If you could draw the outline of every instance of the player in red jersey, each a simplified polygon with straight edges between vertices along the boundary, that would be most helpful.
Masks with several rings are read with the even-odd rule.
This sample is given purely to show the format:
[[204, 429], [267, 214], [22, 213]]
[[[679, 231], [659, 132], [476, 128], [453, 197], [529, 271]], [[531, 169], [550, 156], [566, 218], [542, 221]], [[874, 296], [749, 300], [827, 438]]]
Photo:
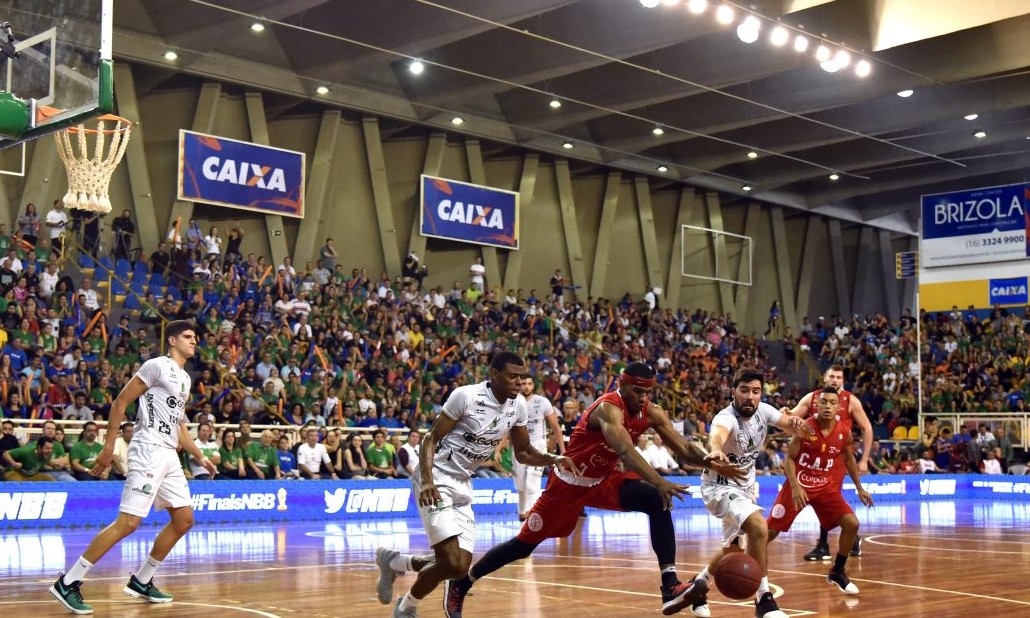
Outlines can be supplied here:
[[874, 506], [872, 498], [863, 488], [852, 448], [853, 440], [844, 420], [838, 413], [839, 397], [834, 387], [826, 387], [819, 394], [816, 402], [817, 416], [807, 421], [816, 434], [804, 437], [794, 437], [789, 446], [785, 466], [787, 483], [781, 488], [768, 518], [769, 542], [773, 541], [779, 533], [788, 531], [797, 515], [808, 505], [812, 506], [818, 516], [821, 527], [828, 530], [840, 525], [839, 549], [826, 580], [848, 594], [858, 594], [859, 590], [846, 575], [845, 568], [849, 550], [854, 544], [859, 528], [859, 521], [842, 495], [837, 470], [845, 468], [855, 484], [859, 498], [868, 507]]
[[[839, 405], [838, 414], [845, 425], [847, 432], [851, 433], [853, 424], [858, 425], [862, 432], [863, 440], [863, 449], [859, 465], [860, 474], [868, 473], [868, 460], [871, 454], [873, 438], [873, 431], [869, 420], [859, 399], [843, 388], [844, 384], [843, 367], [837, 363], [828, 368], [824, 374], [824, 387], [832, 388], [838, 393]], [[793, 409], [783, 408], [781, 412], [805, 418], [816, 412], [816, 404], [820, 391], [815, 391], [803, 397]], [[808, 561], [829, 560], [828, 530], [821, 526], [819, 540], [815, 548], [803, 557]], [[861, 538], [857, 537], [851, 552], [852, 556], [861, 556]], [[842, 467], [836, 470], [838, 487], [843, 484], [845, 473]]]
[[[695, 443], [689, 443], [673, 427], [666, 412], [647, 399], [655, 384], [655, 374], [647, 365], [634, 361], [620, 375], [620, 388], [597, 399], [581, 417], [567, 445], [565, 456], [573, 460], [579, 472], [578, 478], [563, 470], [553, 469], [545, 490], [528, 514], [528, 518], [517, 536], [490, 549], [470, 570], [465, 578], [448, 582], [444, 598], [445, 613], [448, 618], [461, 618], [464, 599], [474, 582], [510, 563], [528, 557], [545, 539], [566, 537], [575, 529], [582, 507], [643, 512], [649, 516], [652, 547], [658, 559], [662, 582], [663, 614], [670, 615], [690, 606], [707, 592], [707, 582], [680, 583], [675, 570], [676, 541], [670, 509], [673, 497], [684, 498], [688, 487], [664, 480], [633, 448], [638, 437], [650, 428], [654, 429], [671, 449], [693, 465], [711, 469], [718, 474], [732, 478], [742, 478], [745, 474], [724, 455], [709, 454]], [[618, 472], [615, 466], [620, 460], [629, 472]]]

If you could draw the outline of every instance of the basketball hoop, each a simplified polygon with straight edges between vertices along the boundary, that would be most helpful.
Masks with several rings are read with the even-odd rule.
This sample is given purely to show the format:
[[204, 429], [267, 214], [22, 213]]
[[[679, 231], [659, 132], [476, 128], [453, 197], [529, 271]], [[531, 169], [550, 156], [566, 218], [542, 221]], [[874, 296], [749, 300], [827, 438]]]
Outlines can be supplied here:
[[[65, 206], [71, 209], [79, 209], [106, 214], [112, 210], [108, 189], [114, 171], [123, 157], [130, 137], [132, 122], [122, 117], [108, 114], [97, 117], [97, 128], [87, 128], [82, 124], [55, 133], [58, 153], [66, 168], [69, 188], [63, 199]], [[72, 135], [77, 136], [77, 152], [72, 143]], [[92, 138], [93, 153], [90, 157], [90, 137]], [[113, 123], [112, 129], [107, 127]]]

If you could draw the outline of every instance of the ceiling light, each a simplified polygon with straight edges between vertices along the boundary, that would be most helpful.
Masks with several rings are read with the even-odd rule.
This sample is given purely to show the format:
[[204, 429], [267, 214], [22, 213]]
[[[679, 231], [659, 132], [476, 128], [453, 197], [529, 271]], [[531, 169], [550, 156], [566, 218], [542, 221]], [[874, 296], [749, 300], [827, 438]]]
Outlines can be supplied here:
[[856, 63], [855, 70], [855, 74], [860, 77], [867, 77], [871, 72], [871, 64], [867, 60], [863, 59]]
[[258, 33], [262, 32], [267, 28], [261, 21], [256, 21], [249, 27], [253, 32]]
[[966, 115], [963, 118], [970, 121], [975, 120], [979, 117], [977, 113], [974, 113]]
[[455, 116], [451, 119], [451, 123], [456, 126], [460, 126], [464, 121], [465, 120], [461, 117], [459, 116]]
[[910, 89], [908, 89], [897, 92], [897, 96], [898, 96], [902, 98], [907, 98], [913, 95], [914, 91]]
[[556, 99], [552, 99], [549, 103], [550, 108], [555, 109], [559, 109], [562, 105], [561, 101], [555, 98]]
[[761, 23], [754, 15], [749, 15], [736, 29], [737, 36], [742, 42], [750, 44], [758, 40]]
[[655, 8], [660, 4], [660, 0], [640, 0], [640, 3], [646, 8]]
[[664, 165], [660, 165], [656, 168], [658, 172], [664, 173], [668, 171], [668, 167]]
[[716, 12], [716, 19], [720, 24], [727, 25], [731, 24], [733, 21], [735, 16], [733, 8], [728, 5], [720, 5]]
[[841, 66], [836, 59], [831, 60], [820, 63], [820, 67], [825, 71], [830, 73], [834, 73], [840, 70]]
[[750, 159], [754, 159], [758, 158], [759, 154], [755, 151], [749, 151], [746, 156]]
[[409, 65], [409, 71], [415, 75], [419, 75], [423, 73], [425, 69], [424, 63], [419, 59], [413, 59]]
[[562, 143], [562, 148], [563, 148], [567, 150], [574, 148], [574, 144], [570, 141], [566, 141]]
[[697, 15], [701, 14], [706, 10], [707, 6], [707, 0], [688, 0], [687, 7], [688, 11], [693, 14]]
[[749, 192], [753, 190], [753, 187], [745, 184], [745, 185], [742, 186], [742, 190], [746, 192]]
[[840, 177], [839, 178], [839, 174], [833, 173], [829, 175], [829, 180], [834, 181], [838, 181]]
[[323, 85], [316, 87], [316, 92], [320, 95], [324, 95], [328, 94], [330, 90], [327, 86]]
[[771, 31], [770, 38], [771, 43], [776, 46], [782, 46], [786, 44], [789, 39], [789, 32], [782, 26], [777, 26]]
[[660, 126], [655, 126], [652, 131], [652, 134], [656, 136], [661, 136], [665, 134], [664, 129]]
[[820, 45], [817, 49], [815, 55], [816, 58], [820, 63], [829, 61], [831, 57], [831, 52], [829, 48], [824, 45]]
[[171, 50], [167, 50], [163, 55], [164, 58], [169, 61], [173, 61], [177, 59], [179, 55], [175, 51]]
[[800, 53], [804, 52], [808, 49], [809, 45], [809, 41], [807, 37], [799, 34], [795, 39], [794, 44], [794, 50]]
[[846, 68], [850, 64], [851, 60], [851, 54], [847, 51], [842, 49], [837, 52], [834, 59], [840, 68]]
[[979, 139], [981, 139], [987, 137], [987, 133], [983, 130], [978, 130], [972, 135], [975, 137]]

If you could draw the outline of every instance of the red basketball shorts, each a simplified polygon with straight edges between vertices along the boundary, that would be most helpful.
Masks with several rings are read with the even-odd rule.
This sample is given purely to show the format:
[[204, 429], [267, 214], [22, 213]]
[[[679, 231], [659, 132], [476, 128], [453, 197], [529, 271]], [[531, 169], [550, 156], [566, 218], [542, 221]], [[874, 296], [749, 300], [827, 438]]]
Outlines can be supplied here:
[[[821, 527], [828, 530], [836, 527], [844, 515], [854, 514], [835, 482], [831, 482], [825, 490], [816, 492], [806, 492], [808, 496], [808, 505], [812, 506], [820, 522]], [[767, 520], [769, 528], [780, 532], [788, 531], [800, 511], [796, 507], [793, 500], [791, 487], [789, 483], [785, 483], [781, 489], [771, 509]]]
[[569, 484], [559, 478], [552, 471], [546, 488], [531, 510], [517, 538], [526, 543], [537, 544], [549, 538], [558, 538], [567, 536], [573, 532], [583, 508], [588, 507], [616, 511], [622, 511], [618, 492], [626, 480], [640, 479], [638, 475], [630, 473], [613, 472], [597, 485], [586, 487]]

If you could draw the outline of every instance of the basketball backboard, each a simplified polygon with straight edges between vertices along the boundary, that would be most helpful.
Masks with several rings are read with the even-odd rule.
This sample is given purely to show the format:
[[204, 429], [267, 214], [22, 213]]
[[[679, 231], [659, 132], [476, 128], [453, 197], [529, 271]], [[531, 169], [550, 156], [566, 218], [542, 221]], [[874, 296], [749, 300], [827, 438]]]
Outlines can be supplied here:
[[113, 111], [112, 48], [113, 0], [0, 0], [0, 91], [0, 150], [81, 122], [96, 115]]

